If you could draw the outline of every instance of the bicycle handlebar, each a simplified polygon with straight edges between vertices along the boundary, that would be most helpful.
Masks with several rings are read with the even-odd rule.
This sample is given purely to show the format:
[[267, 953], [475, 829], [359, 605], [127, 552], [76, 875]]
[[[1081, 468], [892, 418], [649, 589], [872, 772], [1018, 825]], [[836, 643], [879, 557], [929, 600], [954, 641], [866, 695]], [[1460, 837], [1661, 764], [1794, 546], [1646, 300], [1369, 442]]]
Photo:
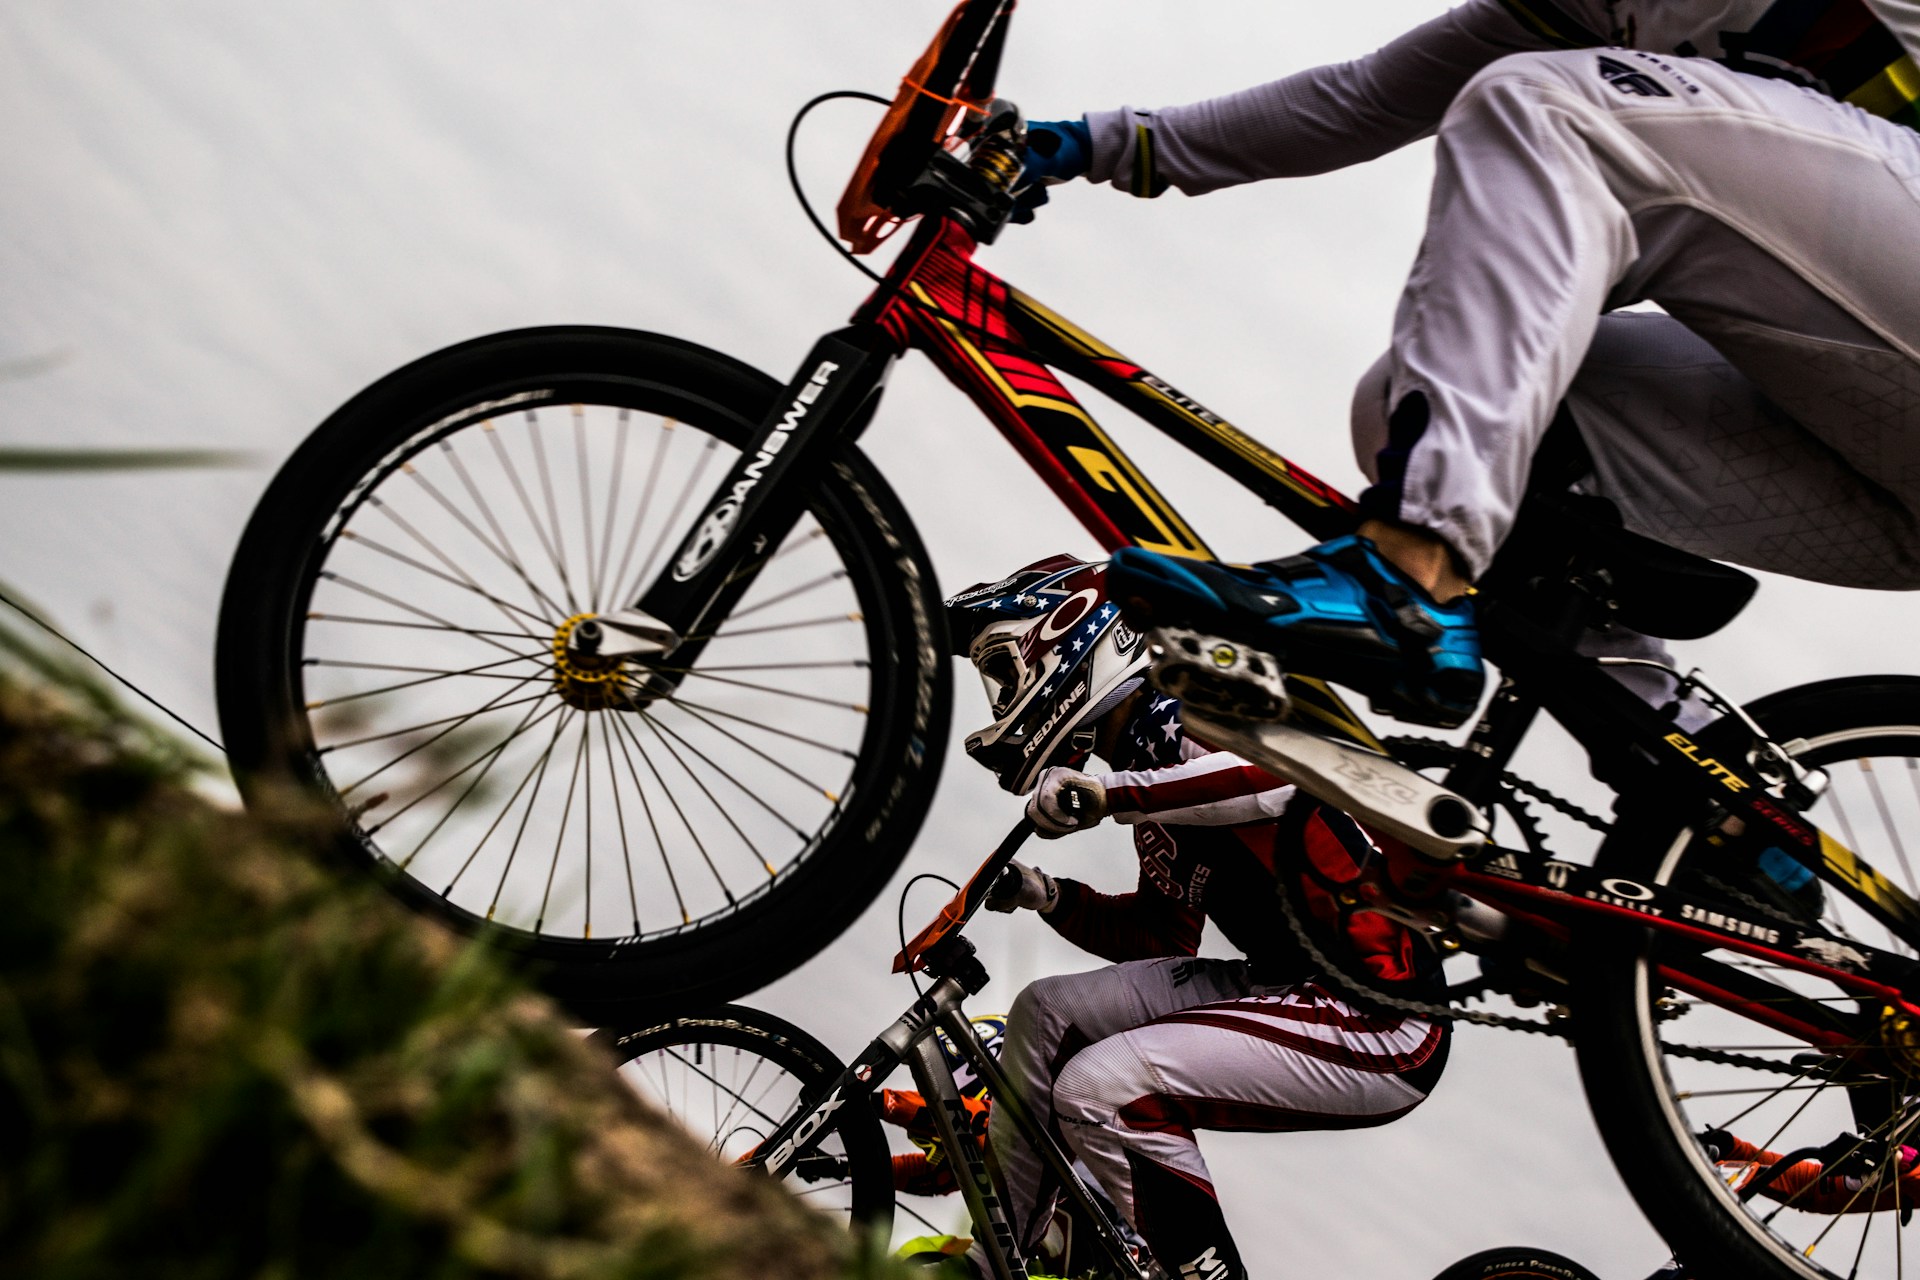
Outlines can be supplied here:
[[935, 918], [896, 955], [891, 971], [895, 973], [922, 970], [926, 953], [940, 941], [964, 928], [985, 901], [999, 877], [1008, 867], [1017, 851], [1036, 830], [1024, 814], [1021, 819]]

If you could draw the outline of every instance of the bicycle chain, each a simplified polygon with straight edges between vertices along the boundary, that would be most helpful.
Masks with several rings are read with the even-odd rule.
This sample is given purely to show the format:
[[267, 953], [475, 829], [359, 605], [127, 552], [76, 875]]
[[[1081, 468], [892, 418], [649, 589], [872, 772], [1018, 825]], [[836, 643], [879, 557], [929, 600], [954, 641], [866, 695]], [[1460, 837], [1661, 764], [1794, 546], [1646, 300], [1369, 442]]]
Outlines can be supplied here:
[[[1440, 1018], [1572, 1041], [1571, 1027], [1548, 1020], [1534, 1020], [1470, 1009], [1458, 1003], [1425, 1001], [1389, 993], [1350, 976], [1322, 951], [1295, 910], [1294, 894], [1283, 889], [1278, 895], [1286, 922], [1295, 941], [1323, 979], [1331, 983], [1342, 997], [1428, 1019]], [[1514, 793], [1527, 795], [1575, 820], [1605, 834], [1611, 827], [1598, 817], [1532, 783], [1503, 770], [1500, 783]], [[1781, 1073], [1786, 1065], [1774, 1060], [1699, 1047], [1666, 1044], [1662, 1047], [1669, 1055], [1739, 1067]]]

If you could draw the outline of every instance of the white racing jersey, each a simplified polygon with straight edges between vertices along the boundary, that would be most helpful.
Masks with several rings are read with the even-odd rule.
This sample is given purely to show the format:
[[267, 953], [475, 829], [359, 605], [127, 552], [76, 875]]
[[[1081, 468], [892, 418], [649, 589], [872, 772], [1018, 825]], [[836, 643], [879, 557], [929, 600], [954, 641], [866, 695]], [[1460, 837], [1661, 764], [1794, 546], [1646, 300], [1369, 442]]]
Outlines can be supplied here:
[[1607, 45], [1716, 61], [1741, 72], [1788, 80], [1911, 127], [1920, 128], [1920, 66], [1920, 0], [1469, 0], [1365, 57], [1312, 69], [1243, 91], [1183, 106], [1147, 111], [1129, 107], [1086, 115], [1094, 143], [1091, 181], [1108, 182], [1143, 197], [1157, 196], [1171, 186], [1192, 195], [1255, 180], [1325, 172], [1376, 157], [1430, 133], [1472, 75], [1506, 54]]

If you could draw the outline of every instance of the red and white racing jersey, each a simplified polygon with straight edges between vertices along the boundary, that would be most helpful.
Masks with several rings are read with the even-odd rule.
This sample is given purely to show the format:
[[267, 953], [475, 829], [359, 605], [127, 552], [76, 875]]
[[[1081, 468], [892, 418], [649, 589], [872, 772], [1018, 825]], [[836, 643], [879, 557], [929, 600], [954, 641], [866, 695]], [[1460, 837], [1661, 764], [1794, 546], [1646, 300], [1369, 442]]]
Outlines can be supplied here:
[[1381, 854], [1375, 838], [1349, 817], [1229, 752], [1217, 751], [1185, 736], [1176, 699], [1149, 693], [1125, 725], [1112, 762], [1127, 767], [1101, 776], [1111, 817], [1133, 826], [1140, 876], [1133, 892], [1107, 896], [1071, 879], [1061, 879], [1059, 904], [1044, 917], [1064, 938], [1112, 962], [1196, 954], [1206, 920], [1212, 920], [1229, 942], [1247, 956], [1262, 981], [1291, 981], [1311, 976], [1313, 969], [1295, 946], [1276, 894], [1278, 875], [1298, 876], [1308, 905], [1361, 969], [1383, 984], [1422, 983], [1434, 972], [1432, 951], [1403, 926], [1376, 914], [1341, 908], [1335, 891]]

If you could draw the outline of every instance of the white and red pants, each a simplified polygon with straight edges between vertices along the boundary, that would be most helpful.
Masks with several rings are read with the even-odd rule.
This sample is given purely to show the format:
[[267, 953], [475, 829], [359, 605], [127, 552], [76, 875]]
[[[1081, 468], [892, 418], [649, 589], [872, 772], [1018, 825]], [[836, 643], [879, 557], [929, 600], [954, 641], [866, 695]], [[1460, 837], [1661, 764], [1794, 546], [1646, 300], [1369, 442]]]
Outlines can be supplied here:
[[[1244, 961], [1155, 958], [1036, 981], [1019, 994], [1010, 1013], [1000, 1062], [1023, 1099], [1095, 1176], [1171, 1275], [1190, 1263], [1201, 1280], [1242, 1274], [1194, 1134], [1197, 1129], [1273, 1132], [1370, 1127], [1397, 1119], [1424, 1100], [1444, 1065], [1448, 1035], [1445, 1027], [1417, 1019], [1379, 1018], [1362, 1015], [1308, 981], [1283, 988], [1252, 984]], [[1030, 1246], [1050, 1222], [1055, 1189], [1037, 1153], [995, 1112], [988, 1138], [1005, 1175], [1015, 1229]]]
[[[1477, 577], [1509, 530], [1538, 444], [1564, 398], [1595, 461], [1591, 490], [1617, 502], [1629, 528], [1700, 554], [1841, 586], [1920, 589], [1920, 133], [1786, 82], [1748, 76], [1705, 61], [1615, 49], [1521, 54], [1499, 59], [1466, 84], [1439, 125], [1436, 175], [1426, 237], [1397, 312], [1391, 351], [1360, 384], [1355, 403], [1356, 447], [1378, 483], [1369, 500], [1446, 538]], [[1645, 299], [1660, 303], [1668, 315], [1602, 313]]]

